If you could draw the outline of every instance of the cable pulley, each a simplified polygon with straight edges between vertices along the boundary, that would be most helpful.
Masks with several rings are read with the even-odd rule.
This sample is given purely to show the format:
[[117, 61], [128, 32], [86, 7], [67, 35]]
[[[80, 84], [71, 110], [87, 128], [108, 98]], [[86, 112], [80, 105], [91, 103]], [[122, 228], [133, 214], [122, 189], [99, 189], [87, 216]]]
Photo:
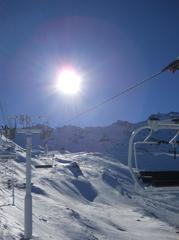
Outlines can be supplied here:
[[167, 70], [173, 73], [175, 73], [176, 70], [179, 70], [179, 58], [177, 58], [177, 59], [173, 61], [162, 70], [162, 72], [167, 71]]

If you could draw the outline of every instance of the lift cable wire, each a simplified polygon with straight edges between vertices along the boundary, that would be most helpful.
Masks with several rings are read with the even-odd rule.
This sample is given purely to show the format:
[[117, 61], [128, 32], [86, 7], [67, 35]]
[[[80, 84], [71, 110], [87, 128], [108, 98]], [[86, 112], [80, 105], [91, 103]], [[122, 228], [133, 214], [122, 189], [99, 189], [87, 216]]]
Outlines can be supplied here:
[[115, 99], [138, 87], [142, 85], [146, 82], [151, 80], [155, 78], [159, 75], [166, 71], [171, 71], [169, 72], [175, 73], [176, 70], [179, 70], [179, 58], [177, 58], [177, 59], [173, 61], [168, 65], [158, 72], [154, 74], [147, 77], [141, 81], [135, 84], [130, 86], [122, 91], [121, 91], [114, 95], [95, 105], [76, 115], [72, 118], [68, 120], [61, 123], [62, 124], [64, 125], [67, 124], [86, 114], [93, 111], [107, 103], [114, 100]]

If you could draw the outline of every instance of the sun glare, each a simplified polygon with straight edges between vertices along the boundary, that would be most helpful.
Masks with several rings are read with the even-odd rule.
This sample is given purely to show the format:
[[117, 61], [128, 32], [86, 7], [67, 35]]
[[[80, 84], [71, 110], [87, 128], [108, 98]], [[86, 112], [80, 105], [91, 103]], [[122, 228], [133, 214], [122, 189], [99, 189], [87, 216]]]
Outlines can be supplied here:
[[74, 70], [70, 69], [63, 69], [58, 76], [57, 85], [58, 90], [66, 94], [76, 94], [80, 91], [81, 83], [81, 79], [80, 75], [75, 72]]

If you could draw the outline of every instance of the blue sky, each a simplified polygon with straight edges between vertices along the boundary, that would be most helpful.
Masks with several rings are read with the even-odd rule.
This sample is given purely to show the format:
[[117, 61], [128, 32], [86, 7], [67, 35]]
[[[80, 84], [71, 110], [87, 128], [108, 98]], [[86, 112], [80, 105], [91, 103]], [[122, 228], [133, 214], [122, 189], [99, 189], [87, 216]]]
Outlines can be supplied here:
[[[63, 1], [47, 0], [34, 0], [29, 1], [19, 0], [0, 0], [0, 80], [1, 84], [0, 93], [0, 101], [4, 107], [6, 114], [11, 115], [26, 113], [35, 116], [39, 115], [48, 116], [52, 125], [59, 126], [79, 113], [131, 85], [154, 73], [179, 56], [179, 16], [178, 12], [179, 6], [179, 1], [175, 0], [135, 0], [109, 0], [67, 0]], [[174, 74], [166, 73], [126, 95], [107, 104], [95, 111], [89, 113], [70, 123], [79, 126], [98, 126], [107, 125], [119, 119], [137, 122], [146, 119], [150, 114], [160, 112], [179, 111], [179, 97], [178, 93], [179, 85], [179, 71]], [[57, 70], [66, 64], [71, 65], [81, 73], [83, 77], [82, 91], [77, 97], [71, 97], [52, 91], [52, 87], [55, 83]]]

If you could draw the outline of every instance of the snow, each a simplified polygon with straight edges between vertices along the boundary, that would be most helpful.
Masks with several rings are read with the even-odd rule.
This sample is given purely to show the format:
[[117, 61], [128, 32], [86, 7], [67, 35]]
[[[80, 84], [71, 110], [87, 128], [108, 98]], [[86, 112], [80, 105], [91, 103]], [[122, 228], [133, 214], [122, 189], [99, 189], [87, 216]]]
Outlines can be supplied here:
[[[98, 153], [90, 153], [80, 152], [82, 153], [60, 154], [55, 154], [55, 167], [52, 169], [35, 169], [33, 166], [33, 185], [32, 189], [33, 201], [33, 221], [34, 239], [55, 239], [74, 240], [121, 239], [131, 239], [135, 240], [140, 239], [177, 239], [178, 235], [174, 226], [168, 224], [168, 222], [158, 218], [155, 214], [157, 207], [154, 207], [152, 211], [147, 208], [148, 204], [144, 198], [135, 194], [132, 181], [130, 175], [126, 166], [122, 164], [117, 160]], [[15, 206], [1, 206], [0, 211], [0, 216], [1, 239], [23, 239], [23, 213], [24, 189], [15, 187]], [[16, 175], [17, 182], [24, 179], [24, 162], [15, 162]], [[35, 164], [44, 164], [43, 157], [38, 156], [33, 162]], [[166, 198], [167, 200], [171, 200], [171, 196]], [[45, 160], [52, 161], [51, 157]], [[161, 205], [160, 210], [166, 207]], [[8, 194], [7, 199], [11, 198]]]
[[[120, 121], [108, 127], [94, 129], [88, 128], [83, 131], [89, 131], [86, 137], [85, 150], [79, 143], [75, 151], [75, 143], [71, 146], [71, 139], [66, 143], [65, 150], [62, 154], [58, 149], [51, 151], [45, 156], [42, 149], [33, 151], [32, 166], [32, 185], [33, 207], [33, 239], [48, 240], [116, 240], [120, 239], [125, 240], [149, 240], [153, 239], [174, 240], [178, 239], [178, 233], [179, 198], [178, 194], [170, 193], [140, 194], [135, 192], [133, 180], [125, 163], [127, 162], [127, 143], [130, 132], [134, 126], [126, 122]], [[15, 206], [11, 205], [12, 201], [11, 190], [7, 190], [7, 184], [0, 183], [0, 240], [24, 239], [24, 203], [25, 191], [24, 187], [25, 179], [25, 149], [16, 144], [15, 151], [17, 155], [17, 159], [14, 163], [15, 189]], [[105, 135], [104, 142], [110, 139], [108, 147], [102, 148], [99, 141], [101, 137], [101, 132]], [[7, 145], [12, 146], [11, 142], [5, 139], [1, 139], [1, 151], [7, 150]], [[42, 165], [45, 164], [52, 164], [54, 168], [42, 169], [35, 168], [36, 165]], [[116, 144], [118, 136], [119, 146], [120, 150], [116, 156], [116, 152], [112, 146]], [[74, 134], [71, 127], [66, 127], [65, 133], [69, 130], [68, 137]], [[82, 131], [79, 127], [77, 131]], [[69, 150], [73, 150], [70, 154]]]

